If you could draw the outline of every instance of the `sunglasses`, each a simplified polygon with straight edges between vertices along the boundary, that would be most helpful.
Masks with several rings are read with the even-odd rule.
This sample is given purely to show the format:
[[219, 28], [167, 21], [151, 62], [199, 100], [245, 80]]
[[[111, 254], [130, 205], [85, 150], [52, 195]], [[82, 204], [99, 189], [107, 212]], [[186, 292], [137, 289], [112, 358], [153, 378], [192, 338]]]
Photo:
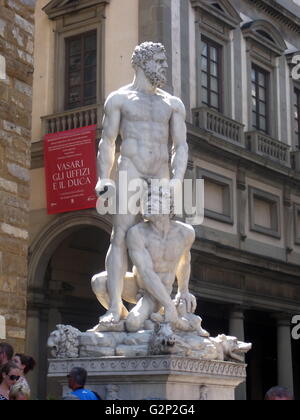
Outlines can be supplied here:
[[8, 376], [11, 381], [18, 381], [20, 378], [20, 376], [13, 375], [9, 375], [11, 376]]

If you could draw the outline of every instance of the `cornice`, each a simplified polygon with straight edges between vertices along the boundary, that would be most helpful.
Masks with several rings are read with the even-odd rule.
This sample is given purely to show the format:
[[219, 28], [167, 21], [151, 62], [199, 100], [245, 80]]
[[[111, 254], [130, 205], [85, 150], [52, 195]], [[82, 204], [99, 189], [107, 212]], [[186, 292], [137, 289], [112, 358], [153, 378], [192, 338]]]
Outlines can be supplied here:
[[264, 11], [274, 18], [275, 18], [290, 28], [294, 32], [300, 33], [300, 18], [292, 13], [290, 11], [273, 0], [248, 0], [251, 4], [255, 4], [257, 8]]
[[48, 15], [49, 19], [55, 19], [68, 14], [76, 12], [94, 6], [101, 5], [105, 6], [106, 4], [110, 3], [110, 0], [62, 0], [51, 0], [42, 10]]
[[228, 0], [220, 0], [220, 6], [222, 6], [223, 10], [217, 8], [212, 5], [209, 1], [205, 0], [191, 0], [191, 4], [193, 8], [198, 9], [207, 13], [213, 16], [220, 21], [224, 23], [231, 29], [235, 29], [242, 21], [237, 11], [233, 7]]
[[78, 364], [86, 369], [89, 376], [96, 376], [101, 377], [109, 375], [113, 376], [126, 374], [127, 375], [139, 376], [145, 374], [149, 376], [154, 375], [169, 375], [173, 374], [180, 375], [189, 373], [203, 376], [223, 378], [229, 377], [238, 379], [246, 378], [246, 365], [241, 363], [237, 363], [217, 361], [208, 361], [182, 357], [174, 356], [150, 356], [146, 357], [138, 357], [132, 358], [116, 357], [81, 359], [49, 359], [49, 366], [48, 377], [65, 377], [70, 370], [70, 365]]
[[213, 154], [215, 156], [219, 156], [223, 160], [227, 160], [235, 163], [239, 163], [241, 167], [256, 171], [262, 171], [266, 177], [268, 175], [274, 180], [276, 178], [283, 180], [298, 189], [300, 184], [300, 173], [288, 167], [286, 167], [268, 158], [259, 155], [255, 153], [219, 138], [210, 133], [191, 124], [187, 123], [187, 129], [189, 137], [190, 154], [192, 159], [193, 154], [203, 150]]

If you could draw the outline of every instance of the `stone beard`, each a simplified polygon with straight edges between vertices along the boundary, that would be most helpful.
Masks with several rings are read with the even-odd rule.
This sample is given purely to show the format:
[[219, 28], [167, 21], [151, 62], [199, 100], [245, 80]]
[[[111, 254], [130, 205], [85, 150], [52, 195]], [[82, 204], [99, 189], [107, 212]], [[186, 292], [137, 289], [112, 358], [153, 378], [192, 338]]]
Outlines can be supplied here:
[[152, 63], [146, 63], [146, 64], [143, 68], [145, 74], [148, 79], [152, 85], [158, 88], [163, 88], [167, 81], [166, 75], [163, 73], [161, 73], [153, 69], [153, 67]]
[[167, 77], [166, 72], [164, 68], [157, 67], [157, 62], [156, 64], [153, 57], [157, 54], [161, 54], [166, 55], [166, 50], [162, 44], [157, 44], [150, 42], [146, 42], [135, 48], [132, 58], [132, 64], [134, 68], [140, 67], [144, 71], [145, 75], [153, 87], [158, 88], [162, 88], [166, 85], [167, 81]]

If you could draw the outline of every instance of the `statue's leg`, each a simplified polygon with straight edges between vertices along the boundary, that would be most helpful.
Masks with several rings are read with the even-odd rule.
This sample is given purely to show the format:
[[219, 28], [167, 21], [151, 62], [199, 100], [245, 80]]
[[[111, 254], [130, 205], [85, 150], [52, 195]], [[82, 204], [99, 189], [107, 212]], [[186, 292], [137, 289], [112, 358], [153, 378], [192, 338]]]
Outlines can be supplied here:
[[134, 308], [129, 312], [126, 322], [126, 327], [127, 331], [132, 332], [136, 332], [144, 328], [144, 322], [148, 319], [150, 319], [150, 315], [158, 309], [158, 303], [146, 293], [138, 302]]
[[[178, 318], [177, 310], [173, 301], [171, 297], [172, 286], [175, 280], [175, 276], [174, 273], [169, 273], [165, 274], [161, 274], [158, 276], [140, 278], [141, 286], [151, 295], [153, 299], [160, 303], [156, 311], [158, 311], [162, 305], [164, 309], [164, 322], [169, 323], [175, 323]], [[156, 314], [154, 313], [151, 317], [153, 321], [160, 322], [161, 317], [160, 314]], [[132, 263], [135, 263], [134, 259]]]
[[[107, 279], [108, 281], [107, 271], [94, 275], [91, 282], [92, 289], [101, 305], [107, 310], [110, 306], [110, 300], [107, 287], [108, 284]], [[136, 278], [133, 273], [127, 272], [124, 279], [124, 286], [122, 294], [122, 299], [129, 303], [136, 304], [137, 302], [136, 297], [138, 293], [138, 287], [137, 283]], [[122, 303], [121, 319], [127, 318], [128, 312], [126, 308]]]
[[117, 323], [121, 320], [122, 312], [124, 307], [122, 301], [122, 294], [124, 286], [124, 279], [127, 271], [128, 263], [126, 240], [126, 236], [128, 229], [136, 223], [136, 216], [132, 215], [116, 215], [114, 219], [114, 230], [112, 236], [111, 243], [106, 260], [106, 266], [108, 278], [107, 283], [107, 290], [110, 304], [107, 313], [99, 319], [101, 323]]
[[110, 308], [109, 307], [109, 297], [107, 291], [107, 272], [106, 271], [100, 273], [93, 276], [91, 282], [91, 286], [93, 291], [101, 305], [106, 309]]

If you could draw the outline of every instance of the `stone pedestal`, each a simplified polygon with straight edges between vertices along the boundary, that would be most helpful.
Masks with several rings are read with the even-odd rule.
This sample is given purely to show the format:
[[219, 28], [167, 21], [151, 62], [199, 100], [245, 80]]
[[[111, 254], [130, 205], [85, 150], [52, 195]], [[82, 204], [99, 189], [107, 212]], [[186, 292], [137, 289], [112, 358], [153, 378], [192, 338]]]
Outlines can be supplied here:
[[50, 359], [48, 379], [57, 382], [62, 386], [62, 395], [70, 393], [66, 377], [73, 367], [84, 367], [88, 373], [88, 380], [86, 387], [95, 391], [105, 400], [117, 399], [122, 400], [144, 400], [151, 399], [174, 400], [234, 400], [235, 388], [246, 380], [246, 365], [220, 361], [204, 361], [175, 356], [152, 356], [131, 358], [115, 357], [81, 359]]

